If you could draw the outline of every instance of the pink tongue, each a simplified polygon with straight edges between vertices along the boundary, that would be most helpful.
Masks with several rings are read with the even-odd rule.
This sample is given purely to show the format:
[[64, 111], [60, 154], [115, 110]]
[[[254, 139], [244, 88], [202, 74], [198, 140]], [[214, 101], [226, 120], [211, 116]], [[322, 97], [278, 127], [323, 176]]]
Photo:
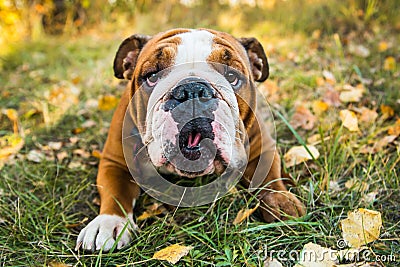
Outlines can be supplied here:
[[190, 133], [188, 139], [188, 147], [191, 148], [197, 146], [199, 144], [201, 137], [201, 133], [197, 133], [194, 138], [193, 140], [193, 137], [192, 133]]

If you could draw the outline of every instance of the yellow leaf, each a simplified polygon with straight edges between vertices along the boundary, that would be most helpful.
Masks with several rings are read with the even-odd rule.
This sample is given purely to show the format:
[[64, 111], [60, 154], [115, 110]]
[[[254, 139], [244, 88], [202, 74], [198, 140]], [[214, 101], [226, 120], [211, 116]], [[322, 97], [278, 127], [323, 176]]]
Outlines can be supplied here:
[[388, 57], [384, 60], [384, 67], [383, 65], [384, 70], [394, 71], [396, 68], [396, 61], [394, 57], [390, 56]]
[[146, 211], [143, 212], [137, 219], [137, 221], [139, 221], [147, 219], [158, 215], [163, 213], [165, 211], [165, 207], [161, 205], [158, 203], [153, 203], [153, 204], [146, 207]]
[[394, 110], [389, 106], [382, 104], [380, 107], [382, 114], [382, 118], [385, 119], [389, 118], [393, 116], [394, 116]]
[[304, 146], [296, 146], [291, 148], [284, 156], [284, 160], [287, 167], [289, 167], [297, 165], [308, 160], [310, 160], [314, 157], [314, 160], [318, 158], [320, 154], [316, 147], [311, 145], [307, 145], [308, 150], [310, 151], [313, 156], [313, 157], [310, 154], [305, 148]]
[[16, 134], [11, 134], [13, 135], [8, 135], [1, 137], [0, 138], [0, 170], [8, 160], [9, 157], [18, 153], [24, 145], [24, 139], [20, 137], [20, 136]]
[[98, 108], [103, 111], [106, 111], [111, 110], [117, 106], [119, 100], [118, 99], [118, 98], [112, 95], [104, 95], [106, 96], [101, 96], [98, 101]]
[[339, 262], [337, 258], [336, 251], [329, 248], [326, 248], [316, 244], [310, 242], [306, 244], [300, 254], [300, 258], [299, 262], [294, 266], [297, 267], [332, 267], [336, 266]]
[[102, 156], [102, 152], [99, 150], [93, 150], [91, 154], [93, 157], [100, 159]]
[[381, 52], [383, 52], [387, 50], [388, 48], [388, 43], [385, 41], [381, 41], [378, 46], [378, 50]]
[[340, 91], [339, 99], [343, 102], [359, 102], [361, 98], [364, 91], [364, 88], [354, 87], [348, 84], [347, 84], [345, 85], [344, 85], [341, 92]]
[[170, 262], [168, 263], [174, 264], [178, 262], [182, 257], [188, 254], [191, 249], [194, 247], [190, 246], [183, 246], [178, 244], [174, 244], [167, 247], [157, 252], [153, 255], [152, 259], [164, 260]]
[[342, 233], [343, 237], [351, 247], [356, 247], [356, 248], [369, 243], [378, 239], [380, 234], [380, 230], [382, 226], [382, 221], [380, 212], [375, 211], [361, 208], [360, 209], [348, 213], [348, 218], [341, 221], [341, 225]]
[[18, 112], [14, 109], [4, 109], [3, 111], [3, 115], [4, 114], [13, 122], [18, 120]]
[[18, 134], [18, 112], [14, 109], [4, 109], [3, 112], [9, 119], [9, 120], [13, 122], [13, 128], [14, 134]]
[[393, 125], [389, 127], [388, 132], [389, 135], [393, 135], [398, 136], [400, 135], [400, 119], [396, 119], [398, 120]]
[[341, 110], [339, 114], [343, 124], [343, 126], [352, 132], [357, 131], [359, 131], [358, 124], [358, 120], [355, 113], [351, 111], [346, 109], [347, 110]]
[[250, 209], [245, 208], [241, 210], [237, 213], [236, 217], [233, 222], [234, 225], [237, 225], [244, 221], [247, 218], [253, 213], [255, 212], [259, 205], [259, 203], [257, 203], [257, 204], [254, 208]]
[[320, 115], [326, 111], [329, 107], [329, 106], [326, 102], [319, 100], [315, 100], [317, 101], [313, 101], [312, 106], [312, 110], [313, 110], [315, 114]]

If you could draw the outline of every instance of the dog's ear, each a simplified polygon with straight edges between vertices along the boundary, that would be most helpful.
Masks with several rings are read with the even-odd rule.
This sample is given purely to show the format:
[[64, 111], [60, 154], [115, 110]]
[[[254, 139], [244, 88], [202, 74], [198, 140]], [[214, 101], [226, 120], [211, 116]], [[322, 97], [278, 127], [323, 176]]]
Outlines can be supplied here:
[[268, 78], [269, 74], [269, 68], [268, 61], [263, 48], [259, 41], [256, 38], [252, 37], [250, 38], [239, 38], [238, 40], [246, 50], [250, 61], [253, 76], [255, 81], [262, 82]]
[[120, 79], [131, 79], [136, 65], [137, 59], [141, 50], [146, 43], [151, 39], [151, 36], [135, 34], [128, 38], [123, 41], [119, 47], [115, 57], [113, 66], [114, 72], [114, 76]]

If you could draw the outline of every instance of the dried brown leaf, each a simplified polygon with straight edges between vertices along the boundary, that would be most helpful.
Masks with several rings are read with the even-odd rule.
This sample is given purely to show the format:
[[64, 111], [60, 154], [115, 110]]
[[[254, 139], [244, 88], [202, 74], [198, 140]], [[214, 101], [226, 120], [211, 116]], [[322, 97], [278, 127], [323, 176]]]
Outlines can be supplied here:
[[380, 230], [382, 226], [382, 221], [380, 212], [375, 211], [361, 208], [356, 210], [348, 213], [348, 218], [341, 221], [342, 234], [344, 238], [351, 247], [357, 248], [367, 244], [378, 239], [380, 234]]
[[292, 117], [290, 124], [296, 129], [300, 127], [306, 130], [312, 130], [317, 119], [311, 112], [309, 109], [304, 106], [301, 105], [296, 108], [295, 112]]
[[191, 249], [194, 247], [190, 246], [183, 246], [178, 244], [174, 244], [167, 247], [155, 253], [152, 258], [155, 259], [168, 261], [169, 263], [174, 264], [178, 262], [182, 257], [188, 254]]

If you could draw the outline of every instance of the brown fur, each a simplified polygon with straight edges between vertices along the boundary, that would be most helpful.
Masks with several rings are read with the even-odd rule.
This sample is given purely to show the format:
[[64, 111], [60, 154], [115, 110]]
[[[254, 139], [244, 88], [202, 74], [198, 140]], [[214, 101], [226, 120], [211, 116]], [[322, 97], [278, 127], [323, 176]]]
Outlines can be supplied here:
[[[162, 33], [150, 39], [141, 51], [137, 51], [135, 47], [129, 48], [138, 53], [138, 58], [127, 67], [134, 68], [132, 79], [124, 93], [113, 117], [100, 164], [97, 179], [97, 183], [101, 199], [100, 214], [113, 214], [122, 216], [132, 211], [132, 201], [139, 196], [140, 188], [134, 181], [129, 172], [124, 158], [122, 146], [122, 128], [123, 120], [130, 99], [139, 85], [139, 79], [144, 71], [157, 71], [157, 64], [161, 56], [164, 66], [158, 66], [164, 68], [173, 64], [173, 60], [179, 40], [175, 35], [189, 30], [183, 29], [177, 29], [166, 33]], [[238, 98], [241, 116], [247, 129], [250, 143], [250, 159], [241, 182], [248, 186], [258, 164], [263, 155], [273, 155], [271, 168], [267, 176], [264, 180], [263, 185], [267, 185], [258, 196], [262, 203], [261, 210], [264, 220], [268, 222], [286, 218], [286, 214], [292, 216], [302, 216], [305, 212], [304, 207], [298, 199], [287, 190], [281, 179], [281, 164], [278, 152], [268, 153], [267, 149], [275, 141], [267, 135], [261, 135], [261, 131], [266, 130], [264, 125], [260, 125], [254, 119], [255, 113], [249, 108], [256, 103], [246, 103]], [[248, 70], [254, 67], [249, 59], [251, 53], [260, 52], [258, 51], [246, 51], [235, 38], [227, 34], [209, 30], [217, 37], [214, 51], [210, 56], [209, 61], [224, 63], [235, 66], [252, 80], [256, 79], [260, 80], [265, 79], [268, 75], [265, 71], [266, 66], [261, 66], [262, 75], [258, 77], [252, 77]], [[135, 124], [141, 129], [145, 120], [147, 98], [144, 94], [141, 99], [135, 103], [132, 111]], [[127, 71], [119, 66], [113, 66], [117, 77], [122, 77], [118, 74]], [[123, 55], [119, 51], [115, 62], [120, 64], [124, 61]], [[247, 38], [246, 40], [251, 49], [255, 49]], [[250, 95], [249, 99], [255, 100], [255, 95]], [[262, 142], [268, 145], [261, 149]], [[265, 57], [262, 64], [268, 64]], [[124, 49], [125, 56], [129, 53]], [[252, 82], [249, 87], [255, 87]]]

